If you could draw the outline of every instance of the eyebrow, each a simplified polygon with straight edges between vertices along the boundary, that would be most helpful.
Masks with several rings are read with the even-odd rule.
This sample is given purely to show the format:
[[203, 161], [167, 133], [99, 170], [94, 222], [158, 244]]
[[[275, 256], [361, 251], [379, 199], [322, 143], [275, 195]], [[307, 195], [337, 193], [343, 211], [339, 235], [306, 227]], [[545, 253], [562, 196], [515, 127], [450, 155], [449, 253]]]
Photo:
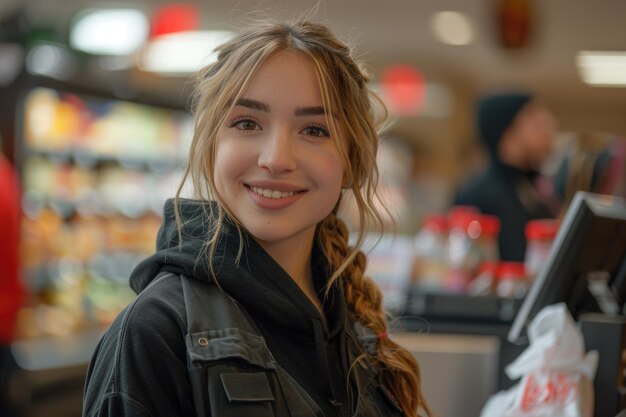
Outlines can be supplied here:
[[326, 111], [324, 107], [320, 106], [315, 106], [313, 107], [302, 107], [296, 108], [296, 109], [294, 113], [296, 116], [308, 116], [325, 115]]
[[252, 109], [261, 111], [266, 112], [270, 112], [270, 107], [268, 104], [255, 100], [244, 98], [240, 98], [236, 103], [236, 105], [246, 107]]
[[[269, 113], [271, 111], [271, 107], [267, 104], [256, 100], [245, 98], [240, 98], [236, 103], [237, 106], [240, 106]], [[313, 106], [309, 107], [300, 107], [296, 108], [294, 112], [295, 116], [310, 116], [325, 115], [326, 111], [324, 107], [320, 106]]]

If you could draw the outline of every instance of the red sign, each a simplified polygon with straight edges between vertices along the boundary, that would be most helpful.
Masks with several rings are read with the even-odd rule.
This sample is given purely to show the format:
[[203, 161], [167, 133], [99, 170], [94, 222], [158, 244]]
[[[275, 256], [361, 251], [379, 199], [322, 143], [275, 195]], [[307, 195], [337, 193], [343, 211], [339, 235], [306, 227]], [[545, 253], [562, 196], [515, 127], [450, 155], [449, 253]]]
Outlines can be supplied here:
[[386, 69], [382, 74], [381, 85], [382, 91], [387, 105], [392, 113], [407, 115], [414, 115], [419, 113], [423, 106], [425, 98], [425, 84], [422, 74], [410, 65], [396, 65]]

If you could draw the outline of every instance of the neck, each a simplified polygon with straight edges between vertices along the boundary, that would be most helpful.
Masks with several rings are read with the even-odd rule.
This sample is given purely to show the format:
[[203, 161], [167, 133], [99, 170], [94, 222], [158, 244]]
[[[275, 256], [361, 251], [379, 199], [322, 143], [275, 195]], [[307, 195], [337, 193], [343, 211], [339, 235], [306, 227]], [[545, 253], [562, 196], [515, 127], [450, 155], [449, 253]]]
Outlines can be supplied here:
[[299, 235], [293, 239], [287, 239], [277, 242], [258, 241], [259, 245], [282, 267], [295, 282], [316, 307], [321, 311], [321, 304], [316, 292], [311, 271], [311, 256], [315, 230], [313, 227], [310, 233]]

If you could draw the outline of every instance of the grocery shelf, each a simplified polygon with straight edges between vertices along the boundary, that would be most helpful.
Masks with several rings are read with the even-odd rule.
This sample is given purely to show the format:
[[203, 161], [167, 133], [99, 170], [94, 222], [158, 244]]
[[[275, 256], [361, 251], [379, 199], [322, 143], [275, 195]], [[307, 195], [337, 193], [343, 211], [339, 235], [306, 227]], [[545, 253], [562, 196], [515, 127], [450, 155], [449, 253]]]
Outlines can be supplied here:
[[59, 336], [46, 336], [40, 337], [30, 340], [17, 341], [13, 343], [12, 349], [16, 362], [21, 369], [34, 372], [39, 371], [44, 371], [84, 365], [88, 363], [104, 330], [100, 329], [88, 329], [78, 332], [74, 332], [67, 335]]

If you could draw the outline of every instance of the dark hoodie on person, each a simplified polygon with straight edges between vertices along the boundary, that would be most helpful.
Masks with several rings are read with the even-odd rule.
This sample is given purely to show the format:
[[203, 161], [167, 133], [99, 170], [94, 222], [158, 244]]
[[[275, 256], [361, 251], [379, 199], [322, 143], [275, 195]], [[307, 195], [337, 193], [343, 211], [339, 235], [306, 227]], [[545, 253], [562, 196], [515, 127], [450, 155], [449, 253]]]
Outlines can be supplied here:
[[[190, 385], [186, 367], [185, 337], [187, 324], [180, 274], [195, 280], [211, 282], [205, 240], [209, 232], [208, 204], [183, 199], [181, 206], [182, 235], [180, 240], [174, 216], [173, 203], [172, 199], [166, 203], [163, 223], [158, 235], [156, 253], [139, 264], [130, 276], [130, 285], [140, 295], [116, 319], [101, 340], [90, 364], [86, 382], [83, 416], [195, 416]], [[327, 297], [322, 297], [325, 319], [293, 280], [245, 231], [242, 236], [244, 249], [239, 264], [235, 261], [240, 245], [240, 236], [233, 224], [227, 220], [215, 253], [211, 260], [219, 286], [245, 309], [260, 331], [277, 363], [291, 375], [319, 406], [327, 417], [350, 415], [347, 394], [347, 370], [350, 365], [346, 345], [346, 326], [348, 314], [341, 286], [333, 284]], [[330, 273], [324, 257], [319, 249], [315, 248], [312, 255], [312, 268], [316, 289], [322, 294]], [[162, 271], [173, 272], [168, 278], [155, 281], [155, 277]]]
[[538, 199], [534, 192], [534, 186], [538, 173], [533, 170], [522, 170], [504, 163], [499, 157], [498, 146], [506, 130], [511, 126], [517, 115], [525, 105], [531, 101], [532, 96], [522, 93], [488, 95], [478, 100], [477, 113], [478, 132], [490, 158], [490, 164], [486, 169], [470, 179], [458, 189], [453, 201], [453, 205], [464, 205], [477, 207], [482, 213], [499, 217], [501, 224], [499, 239], [500, 260], [522, 262], [525, 256], [526, 248], [525, 226], [529, 220], [554, 217], [547, 206]]

